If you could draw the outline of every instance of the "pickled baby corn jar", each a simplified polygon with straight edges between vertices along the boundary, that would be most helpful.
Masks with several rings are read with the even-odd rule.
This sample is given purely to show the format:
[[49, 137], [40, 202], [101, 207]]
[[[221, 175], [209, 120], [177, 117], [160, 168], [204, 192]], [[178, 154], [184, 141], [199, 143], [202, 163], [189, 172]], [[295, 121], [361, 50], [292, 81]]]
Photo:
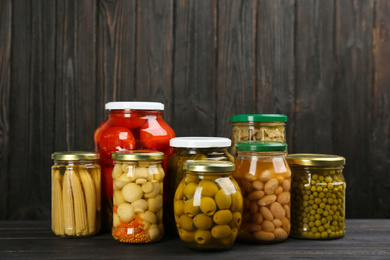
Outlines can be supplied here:
[[100, 167], [98, 163], [99, 153], [75, 151], [69, 151], [65, 152], [58, 152], [51, 154], [54, 161], [52, 168], [52, 230], [55, 235], [63, 237], [82, 237], [94, 235], [99, 232], [100, 228], [101, 209], [100, 200], [100, 180], [101, 176]]
[[165, 222], [170, 233], [176, 233], [176, 225], [174, 220], [173, 205], [173, 200], [175, 192], [180, 182], [185, 176], [185, 171], [183, 167], [187, 160], [200, 160], [223, 161], [227, 161], [234, 162], [234, 158], [227, 150], [231, 145], [231, 139], [220, 137], [175, 137], [170, 140], [170, 146], [175, 149], [172, 154], [167, 158], [167, 168], [169, 173], [167, 177], [168, 180], [167, 185], [167, 204], [164, 218], [166, 218]]
[[135, 150], [133, 151], [117, 152], [112, 155], [115, 165], [112, 172], [113, 184], [113, 213], [112, 236], [118, 241], [124, 243], [144, 243], [157, 242], [162, 238], [164, 233], [163, 220], [163, 181], [165, 174], [161, 164], [165, 154], [161, 152]]
[[239, 142], [249, 140], [254, 140], [275, 141], [286, 142], [285, 123], [287, 120], [287, 116], [282, 114], [242, 114], [240, 115], [235, 115], [231, 116], [230, 120], [232, 124], [232, 143], [231, 152], [234, 157], [238, 156], [237, 155], [236, 148], [236, 144]]
[[241, 228], [239, 229], [238, 236], [240, 241], [252, 243], [272, 243], [284, 241], [289, 235], [291, 226], [290, 217], [290, 205], [291, 171], [285, 157], [286, 144], [274, 141], [244, 141], [237, 144], [237, 148], [238, 156], [236, 160], [236, 168], [233, 175], [240, 187], [244, 198], [244, 209]]
[[234, 169], [234, 163], [230, 162], [216, 161], [208, 161], [197, 160], [193, 161], [189, 161], [185, 164], [186, 170], [186, 175], [180, 183], [176, 191], [174, 199], [174, 211], [177, 228], [180, 237], [185, 246], [192, 249], [207, 250], [225, 250], [231, 248], [234, 243], [241, 224], [243, 201], [240, 189], [235, 181], [232, 177], [232, 172]]
[[290, 236], [297, 238], [310, 239], [330, 239], [342, 237], [345, 233], [345, 195], [346, 183], [342, 171], [345, 164], [345, 158], [336, 155], [316, 154], [290, 154], [287, 159], [293, 173], [292, 186], [292, 207], [291, 218], [292, 224]]
[[[96, 129], [94, 134], [95, 150], [100, 153], [100, 164], [102, 168], [102, 212], [103, 224], [102, 228], [105, 230], [110, 230], [112, 225], [112, 206], [113, 186], [111, 174], [114, 166], [112, 158], [112, 154], [117, 151], [134, 150], [151, 150], [163, 152], [167, 157], [172, 151], [169, 145], [170, 139], [176, 136], [171, 127], [165, 122], [162, 116], [164, 108], [164, 104], [157, 102], [107, 102], [105, 108], [108, 112], [106, 120]], [[165, 171], [166, 170], [165, 159], [161, 162]]]

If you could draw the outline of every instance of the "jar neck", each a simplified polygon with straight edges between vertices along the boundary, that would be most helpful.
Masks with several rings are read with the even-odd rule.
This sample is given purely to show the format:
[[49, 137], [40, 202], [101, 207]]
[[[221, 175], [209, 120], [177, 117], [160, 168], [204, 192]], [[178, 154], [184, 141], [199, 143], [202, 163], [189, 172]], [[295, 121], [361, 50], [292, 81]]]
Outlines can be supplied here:
[[120, 110], [110, 110], [106, 113], [108, 113], [108, 118], [119, 118], [117, 117], [123, 118], [135, 116], [137, 116], [141, 118], [148, 118], [152, 117], [157, 118], [161, 118], [162, 116], [162, 111], [160, 110], [141, 110], [127, 109], [124, 109]]
[[54, 164], [57, 165], [85, 165], [98, 164], [98, 160], [54, 160]]
[[181, 148], [175, 148], [175, 149], [178, 153], [189, 154], [207, 153], [214, 152], [227, 152], [228, 147], [206, 148], [193, 148], [187, 147], [189, 148], [185, 148], [179, 147]]
[[285, 151], [271, 151], [263, 152], [247, 151], [237, 150], [237, 158], [238, 160], [247, 159], [255, 157], [259, 159], [262, 158], [274, 158], [276, 157], [285, 158]]

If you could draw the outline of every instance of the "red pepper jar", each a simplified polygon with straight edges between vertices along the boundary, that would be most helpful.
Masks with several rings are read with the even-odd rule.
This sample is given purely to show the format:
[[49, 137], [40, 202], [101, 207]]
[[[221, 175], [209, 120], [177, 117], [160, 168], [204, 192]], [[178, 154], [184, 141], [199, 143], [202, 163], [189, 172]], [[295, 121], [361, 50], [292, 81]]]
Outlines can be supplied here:
[[[102, 229], [110, 230], [112, 225], [112, 202], [113, 192], [112, 171], [114, 166], [112, 158], [112, 154], [117, 151], [134, 150], [146, 150], [159, 151], [165, 153], [165, 158], [173, 152], [168, 143], [175, 135], [174, 130], [162, 119], [162, 113], [164, 109], [164, 104], [157, 102], [110, 102], [105, 105], [105, 109], [108, 110], [108, 117], [96, 130], [94, 134], [95, 150], [100, 153], [100, 162], [102, 175], [102, 194]], [[164, 159], [162, 163], [164, 169], [166, 172], [166, 160]], [[163, 181], [166, 182], [166, 176]]]

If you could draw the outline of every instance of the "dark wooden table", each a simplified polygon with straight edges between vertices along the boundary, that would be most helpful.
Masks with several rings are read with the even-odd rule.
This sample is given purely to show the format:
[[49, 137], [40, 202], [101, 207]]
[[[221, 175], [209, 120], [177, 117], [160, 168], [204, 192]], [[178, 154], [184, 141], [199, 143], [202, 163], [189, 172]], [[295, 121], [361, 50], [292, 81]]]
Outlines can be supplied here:
[[67, 239], [54, 236], [50, 228], [50, 222], [44, 221], [0, 221], [0, 259], [18, 258], [23, 259], [45, 259], [49, 258], [64, 259], [174, 259], [237, 259], [302, 258], [355, 258], [370, 259], [375, 258], [390, 259], [390, 219], [346, 220], [347, 231], [346, 236], [340, 239], [323, 241], [294, 239], [290, 238], [282, 243], [271, 245], [253, 245], [236, 242], [231, 250], [222, 252], [199, 252], [186, 249], [181, 243], [179, 238], [165, 237], [160, 243], [139, 245], [119, 243], [112, 238], [110, 234], [102, 234], [89, 238]]

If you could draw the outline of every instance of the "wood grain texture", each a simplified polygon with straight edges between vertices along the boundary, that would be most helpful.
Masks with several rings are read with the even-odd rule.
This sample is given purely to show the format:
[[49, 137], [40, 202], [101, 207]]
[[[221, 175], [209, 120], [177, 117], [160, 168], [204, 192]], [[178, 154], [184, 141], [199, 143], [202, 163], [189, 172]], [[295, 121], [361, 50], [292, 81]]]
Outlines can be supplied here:
[[171, 123], [173, 101], [172, 103], [172, 99], [173, 47], [173, 1], [146, 0], [137, 0], [137, 20], [136, 43], [136, 86], [135, 96], [137, 101], [156, 101], [164, 103], [165, 107], [163, 115], [166, 122]]
[[[215, 119], [216, 99], [215, 80], [216, 74], [216, 1], [200, 1], [182, 0], [176, 2], [175, 15], [175, 38], [174, 65], [173, 95], [174, 107], [172, 125], [176, 132], [176, 136], [205, 136], [214, 135], [216, 130]], [[189, 121], [196, 122], [196, 127], [191, 127]]]
[[217, 23], [218, 29], [217, 36], [218, 34], [217, 83], [216, 87], [217, 95], [216, 124], [216, 135], [230, 137], [231, 133], [230, 116], [236, 114], [246, 114], [254, 113], [255, 107], [255, 101], [254, 88], [255, 80], [254, 76], [255, 66], [255, 33], [256, 29], [255, 25], [256, 1], [249, 1], [234, 0], [230, 1], [217, 1], [218, 19]]
[[0, 1], [0, 80], [0, 219], [6, 219], [8, 212], [9, 191], [8, 182], [9, 173], [8, 168], [8, 160], [10, 152], [10, 148], [9, 144], [10, 140], [10, 124], [9, 120], [10, 104], [9, 100], [10, 100], [11, 77], [10, 73], [11, 69], [11, 33], [12, 29], [11, 25], [12, 19], [12, 4], [10, 0], [8, 1]]
[[294, 138], [293, 145], [294, 149], [289, 152], [332, 153], [332, 116], [333, 112], [332, 103], [332, 95], [334, 87], [334, 65], [335, 63], [333, 54], [334, 50], [334, 1], [321, 1], [297, 0], [296, 7], [295, 56], [295, 68], [296, 72], [295, 79], [295, 110], [294, 117], [289, 119], [294, 121]]
[[104, 0], [98, 1], [99, 5], [98, 20], [99, 18], [98, 29], [98, 40], [97, 44], [98, 48], [98, 60], [97, 65], [98, 69], [97, 78], [97, 112], [98, 122], [103, 122], [105, 118], [104, 106], [107, 102], [114, 101], [128, 101], [135, 100], [135, 69], [134, 65], [135, 61], [136, 22], [136, 0], [124, 1], [111, 1]]
[[56, 135], [55, 146], [56, 150], [94, 150], [93, 138], [93, 134], [96, 127], [96, 90], [95, 86], [96, 82], [96, 51], [95, 47], [96, 37], [95, 29], [96, 21], [96, 5], [94, 1], [60, 1], [57, 3], [56, 54], [56, 92], [55, 131]]
[[256, 113], [267, 114], [283, 114], [287, 115], [288, 119], [286, 126], [290, 152], [293, 148], [292, 135], [294, 127], [294, 120], [292, 120], [294, 113], [294, 34], [295, 12], [295, 0], [286, 1], [282, 0], [262, 0], [258, 2], [257, 9], [256, 51]]
[[378, 0], [375, 5], [375, 17], [373, 35], [373, 49], [375, 73], [372, 89], [371, 110], [372, 115], [371, 120], [371, 128], [368, 134], [371, 134], [369, 150], [370, 166], [370, 177], [373, 182], [371, 186], [371, 192], [374, 198], [373, 203], [373, 210], [382, 209], [374, 213], [376, 217], [382, 217], [389, 216], [390, 212], [390, 195], [389, 197], [390, 183], [389, 173], [390, 165], [390, 73], [390, 1]]
[[[372, 87], [373, 72], [372, 40], [372, 34], [374, 18], [374, 1], [352, 1], [337, 1], [335, 11], [336, 19], [335, 45], [336, 63], [336, 79], [332, 103], [334, 108], [333, 119], [333, 154], [343, 155], [347, 160], [344, 173], [347, 183], [347, 205], [354, 204], [354, 201], [358, 201], [364, 206], [364, 210], [354, 207], [346, 207], [347, 217], [359, 215], [363, 217], [369, 217], [376, 214], [374, 208], [366, 206], [372, 201], [378, 200], [378, 197], [371, 193], [372, 180], [366, 176], [370, 173], [370, 168], [366, 157], [369, 150], [370, 130], [370, 99]], [[361, 172], [365, 174], [355, 174]]]

